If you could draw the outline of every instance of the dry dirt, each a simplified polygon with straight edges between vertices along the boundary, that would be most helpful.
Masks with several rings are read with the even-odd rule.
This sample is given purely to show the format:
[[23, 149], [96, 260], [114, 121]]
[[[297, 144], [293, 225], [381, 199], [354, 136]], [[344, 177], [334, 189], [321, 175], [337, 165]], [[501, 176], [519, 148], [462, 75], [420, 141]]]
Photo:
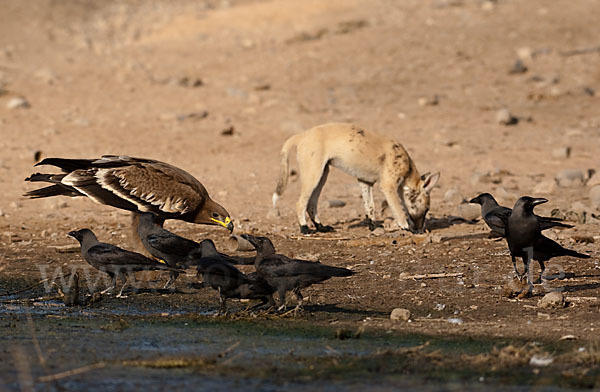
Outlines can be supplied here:
[[[585, 223], [549, 234], [566, 246], [592, 254], [591, 260], [559, 258], [549, 268], [548, 275], [557, 277], [536, 288], [533, 298], [518, 300], [505, 297], [502, 290], [513, 274], [505, 242], [488, 239], [485, 224], [454, 219], [460, 200], [488, 191], [509, 207], [521, 195], [543, 196], [551, 200], [537, 211], [549, 215], [552, 209], [577, 210], [590, 205], [588, 194], [598, 175], [584, 184], [558, 188], [554, 183], [555, 174], [566, 168], [599, 169], [600, 97], [600, 2], [581, 1], [376, 0], [368, 2], [354, 0], [108, 1], [4, 0], [0, 14], [0, 198], [1, 289], [6, 301], [42, 294], [39, 287], [7, 296], [40, 280], [40, 266], [69, 268], [82, 262], [76, 253], [56, 253], [55, 246], [74, 245], [65, 232], [89, 226], [105, 241], [128, 247], [128, 214], [81, 199], [26, 200], [21, 195], [34, 187], [25, 181], [38, 157], [94, 157], [110, 153], [152, 158], [171, 163], [194, 174], [234, 218], [237, 233], [252, 232], [270, 236], [282, 253], [354, 269], [356, 276], [307, 289], [308, 309], [299, 317], [317, 325], [335, 323], [403, 334], [517, 339], [551, 342], [572, 334], [580, 345], [597, 343], [600, 305], [599, 223], [588, 210]], [[321, 208], [321, 220], [336, 227], [336, 233], [301, 238], [293, 210], [300, 186], [293, 180], [280, 202], [281, 217], [268, 214], [278, 171], [279, 148], [291, 134], [331, 121], [347, 121], [397, 138], [408, 150], [421, 172], [441, 171], [440, 186], [433, 191], [428, 236], [415, 237], [396, 231], [375, 236], [365, 227], [350, 228], [364, 216], [357, 182], [334, 168], [320, 200], [341, 200], [347, 204], [341, 208]], [[192, 294], [182, 292], [157, 298], [145, 294], [104, 303], [147, 307], [156, 301], [158, 309], [215, 310], [216, 293], [205, 290]], [[214, 228], [169, 221], [166, 227], [193, 239], [212, 238], [223, 250], [227, 232]], [[560, 309], [539, 309], [536, 303], [547, 290], [563, 290], [568, 306]], [[411, 323], [389, 321], [389, 313], [398, 306], [412, 311]], [[496, 113], [505, 107], [518, 118], [518, 123], [507, 127], [496, 122]], [[413, 274], [462, 273], [457, 277], [424, 280], [404, 278]], [[16, 97], [25, 97], [30, 106], [9, 109], [7, 105]], [[555, 149], [569, 146], [572, 152], [568, 158], [552, 155]], [[527, 71], [509, 73], [519, 57]], [[177, 287], [186, 291], [184, 278]], [[245, 307], [232, 302], [234, 311]], [[382, 193], [374, 192], [379, 205]]]

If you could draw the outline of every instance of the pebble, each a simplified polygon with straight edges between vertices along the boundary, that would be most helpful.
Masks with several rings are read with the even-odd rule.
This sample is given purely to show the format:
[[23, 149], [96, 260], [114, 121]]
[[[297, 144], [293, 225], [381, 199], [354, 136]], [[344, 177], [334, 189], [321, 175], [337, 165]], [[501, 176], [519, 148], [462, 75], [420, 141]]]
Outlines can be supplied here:
[[457, 187], [453, 187], [445, 192], [443, 200], [446, 202], [450, 202], [454, 204], [459, 203], [464, 199], [464, 198], [460, 191]]
[[540, 367], [544, 367], [548, 366], [553, 363], [553, 358], [549, 356], [543, 356], [535, 355], [531, 357], [529, 364], [532, 366]]
[[371, 233], [372, 236], [381, 236], [385, 234], [385, 229], [382, 227], [376, 227]]
[[463, 324], [463, 320], [459, 318], [448, 318], [448, 320], [447, 321], [452, 324], [460, 325]]
[[571, 151], [571, 147], [567, 146], [566, 147], [562, 147], [556, 148], [552, 150], [552, 157], [558, 159], [566, 159], [570, 157]]
[[590, 207], [595, 210], [600, 211], [600, 185], [596, 185], [590, 189], [589, 195], [590, 199]]
[[394, 308], [390, 315], [390, 319], [393, 320], [409, 321], [411, 314], [410, 310], [402, 308]]
[[476, 219], [480, 217], [481, 213], [481, 206], [476, 204], [464, 203], [460, 203], [457, 208], [457, 215], [463, 219], [471, 221]]
[[517, 55], [519, 59], [525, 62], [527, 61], [531, 61], [533, 58], [533, 52], [531, 48], [529, 47], [522, 47], [517, 50]]
[[7, 108], [12, 110], [13, 109], [21, 108], [24, 109], [30, 108], [30, 103], [24, 98], [20, 97], [16, 97], [9, 100], [6, 105]]
[[56, 83], [57, 78], [53, 71], [51, 69], [45, 68], [41, 68], [34, 72], [34, 76], [42, 82], [51, 85]]
[[506, 126], [518, 124], [518, 118], [512, 115], [508, 109], [504, 108], [497, 111], [496, 116], [496, 122], [501, 125], [506, 125]]
[[235, 127], [232, 125], [230, 125], [221, 130], [220, 134], [223, 136], [231, 136], [233, 135], [235, 131]]
[[419, 106], [434, 106], [439, 104], [439, 97], [436, 95], [435, 95], [431, 97], [422, 97], [418, 99], [418, 102]]
[[553, 181], [545, 181], [538, 183], [534, 188], [533, 192], [536, 194], [548, 194], [554, 192], [556, 185], [557, 184]]
[[345, 206], [347, 204], [344, 201], [335, 199], [329, 199], [331, 200], [327, 200], [324, 204], [325, 207], [330, 208], [340, 208]]
[[522, 74], [527, 72], [528, 70], [527, 66], [525, 65], [521, 59], [517, 59], [510, 70], [509, 69], [509, 74]]
[[551, 292], [546, 294], [543, 298], [539, 300], [537, 306], [541, 308], [563, 308], [565, 305], [565, 300], [563, 294], [560, 292]]
[[566, 187], [579, 186], [583, 185], [587, 178], [585, 171], [581, 169], [566, 169], [561, 171], [556, 175], [555, 179], [558, 185], [562, 187]]

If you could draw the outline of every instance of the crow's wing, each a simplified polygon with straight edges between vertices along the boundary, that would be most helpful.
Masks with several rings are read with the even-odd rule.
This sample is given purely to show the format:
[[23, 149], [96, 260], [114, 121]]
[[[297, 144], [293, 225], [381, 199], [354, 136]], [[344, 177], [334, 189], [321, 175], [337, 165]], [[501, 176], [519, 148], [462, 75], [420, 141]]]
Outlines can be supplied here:
[[296, 259], [291, 259], [281, 255], [276, 256], [263, 261], [263, 267], [267, 269], [270, 275], [276, 277], [306, 275], [310, 275], [315, 277], [336, 276], [348, 276], [353, 273], [345, 268], [341, 268], [324, 265], [318, 262]]
[[489, 227], [494, 231], [500, 233], [504, 235], [506, 226], [509, 218], [512, 212], [510, 208], [500, 206], [493, 209], [484, 216], [484, 220]]
[[199, 244], [191, 240], [166, 232], [149, 234], [146, 238], [148, 245], [162, 253], [170, 255], [175, 255], [183, 257], [187, 256], [191, 251], [198, 248]]
[[160, 269], [171, 269], [166, 265], [146, 257], [138, 253], [122, 249], [116, 246], [110, 244], [100, 243], [90, 248], [87, 252], [87, 256], [96, 263], [106, 266], [136, 266]]

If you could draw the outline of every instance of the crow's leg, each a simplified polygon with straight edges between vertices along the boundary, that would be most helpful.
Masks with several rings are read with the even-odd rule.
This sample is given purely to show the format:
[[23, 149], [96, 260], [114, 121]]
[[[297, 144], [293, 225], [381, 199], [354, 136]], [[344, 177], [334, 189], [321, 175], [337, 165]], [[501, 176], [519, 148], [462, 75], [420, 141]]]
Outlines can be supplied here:
[[512, 258], [512, 263], [517, 277], [520, 281], [522, 278], [522, 277], [519, 272], [517, 268], [516, 262], [516, 258], [515, 256], [511, 256]]
[[227, 298], [223, 295], [221, 291], [221, 287], [219, 287], [219, 301], [220, 305], [218, 314], [227, 315], [227, 303], [226, 305]]
[[278, 308], [278, 311], [285, 311], [286, 309], [286, 290], [282, 288], [278, 290], [279, 302], [280, 304]]
[[111, 286], [110, 286], [99, 293], [103, 295], [106, 294], [111, 294], [114, 289], [116, 288], [117, 282], [117, 274], [109, 273], [109, 275], [111, 278]]
[[538, 259], [538, 262], [540, 266], [540, 272], [539, 277], [534, 283], [538, 284], [541, 283], [542, 283], [543, 275], [543, 274], [545, 270], [545, 265], [543, 261], [539, 261]]
[[123, 284], [120, 291], [119, 292], [116, 296], [118, 298], [124, 298], [128, 297], [125, 295], [124, 297], [123, 293], [124, 289], [128, 286], [129, 283], [126, 275], [120, 274], [118, 274], [122, 277], [123, 281]]
[[177, 278], [178, 278], [179, 274], [178, 272], [171, 271], [170, 273], [170, 277], [169, 279], [163, 288], [163, 289], [167, 289], [171, 287], [174, 283]]

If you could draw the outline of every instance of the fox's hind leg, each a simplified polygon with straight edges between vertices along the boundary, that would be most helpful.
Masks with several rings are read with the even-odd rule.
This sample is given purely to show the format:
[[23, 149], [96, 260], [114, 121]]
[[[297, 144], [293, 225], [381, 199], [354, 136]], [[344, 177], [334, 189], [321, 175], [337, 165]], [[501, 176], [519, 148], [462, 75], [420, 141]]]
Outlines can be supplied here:
[[301, 182], [301, 189], [299, 198], [296, 205], [297, 218], [302, 233], [306, 234], [310, 233], [307, 223], [306, 214], [308, 213], [318, 232], [319, 231], [333, 231], [333, 227], [321, 225], [317, 212], [318, 199], [324, 184], [325, 184], [329, 170], [328, 163], [318, 159], [318, 154], [314, 151], [306, 151], [300, 146], [298, 146], [298, 162], [300, 170]]
[[318, 184], [313, 191], [309, 200], [308, 205], [308, 214], [311, 220], [316, 228], [317, 232], [330, 232], [334, 231], [333, 227], [329, 226], [322, 225], [318, 216], [318, 200], [323, 187], [327, 179], [329, 171], [329, 165], [326, 165], [323, 170], [323, 172]]

